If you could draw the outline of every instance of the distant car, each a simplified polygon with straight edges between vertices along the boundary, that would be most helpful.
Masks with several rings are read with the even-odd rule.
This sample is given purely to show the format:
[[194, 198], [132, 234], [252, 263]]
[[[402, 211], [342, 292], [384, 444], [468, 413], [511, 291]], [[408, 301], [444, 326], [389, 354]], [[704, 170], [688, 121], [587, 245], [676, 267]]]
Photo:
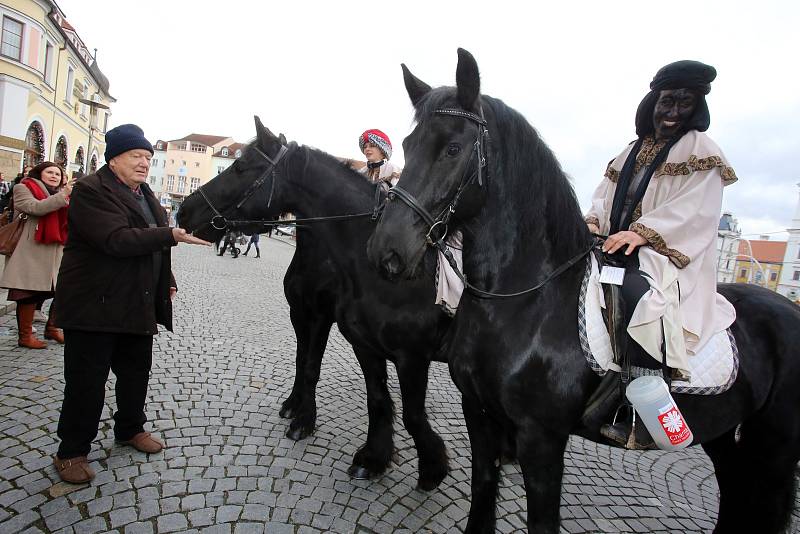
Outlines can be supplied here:
[[294, 237], [296, 233], [296, 228], [292, 225], [285, 225], [281, 226], [275, 226], [275, 233], [278, 235], [283, 235], [287, 236]]

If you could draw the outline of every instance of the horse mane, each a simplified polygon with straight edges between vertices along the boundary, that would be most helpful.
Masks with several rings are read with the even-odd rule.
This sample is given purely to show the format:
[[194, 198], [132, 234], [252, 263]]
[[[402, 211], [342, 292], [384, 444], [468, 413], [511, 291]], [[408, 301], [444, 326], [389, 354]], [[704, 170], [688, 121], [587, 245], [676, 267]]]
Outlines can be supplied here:
[[[500, 100], [486, 95], [481, 95], [481, 102], [485, 117], [489, 123], [489, 141], [487, 150], [490, 188], [493, 181], [502, 181], [501, 188], [505, 190], [501, 201], [504, 206], [514, 205], [515, 221], [525, 235], [536, 235], [543, 232], [557, 254], [573, 253], [577, 247], [585, 247], [589, 241], [589, 235], [573, 188], [566, 174], [551, 150], [524, 116]], [[433, 115], [436, 109], [458, 106], [455, 87], [441, 87], [428, 92], [418, 103], [415, 109], [415, 118], [417, 122]]]

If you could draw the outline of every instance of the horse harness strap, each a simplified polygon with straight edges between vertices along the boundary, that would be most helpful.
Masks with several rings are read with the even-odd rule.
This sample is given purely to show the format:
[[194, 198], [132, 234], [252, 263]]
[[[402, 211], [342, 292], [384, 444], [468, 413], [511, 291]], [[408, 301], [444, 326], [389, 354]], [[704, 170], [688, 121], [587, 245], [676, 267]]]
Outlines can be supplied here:
[[465, 110], [450, 108], [444, 108], [433, 111], [436, 114], [464, 118], [475, 123], [479, 128], [473, 148], [477, 161], [476, 169], [468, 175], [472, 158], [471, 153], [463, 174], [458, 189], [450, 202], [436, 218], [422, 206], [411, 193], [399, 186], [393, 187], [389, 192], [388, 199], [392, 200], [396, 198], [402, 201], [420, 216], [429, 227], [426, 237], [426, 241], [431, 247], [443, 243], [448, 233], [448, 221], [455, 212], [461, 196], [468, 186], [477, 181], [479, 186], [483, 187], [485, 170], [487, 166], [487, 160], [485, 152], [485, 145], [488, 138], [488, 124], [481, 111], [480, 115]]
[[[305, 223], [322, 222], [331, 222], [371, 216], [373, 221], [377, 220], [382, 212], [384, 204], [380, 203], [380, 186], [377, 185], [375, 195], [375, 205], [373, 211], [353, 214], [315, 217], [299, 219], [277, 221], [255, 220], [229, 220], [216, 208], [201, 186], [197, 190], [211, 209], [214, 215], [210, 223], [212, 227], [218, 230], [240, 226], [247, 226], [260, 225], [270, 227], [281, 225], [297, 225]], [[249, 147], [266, 160], [270, 164], [267, 168], [250, 186], [235, 206], [235, 210], [239, 210], [256, 191], [263, 186], [269, 176], [273, 176], [266, 207], [270, 207], [274, 193], [275, 183], [275, 174], [277, 166], [290, 150], [286, 145], [282, 145], [278, 153], [273, 159], [256, 146]]]

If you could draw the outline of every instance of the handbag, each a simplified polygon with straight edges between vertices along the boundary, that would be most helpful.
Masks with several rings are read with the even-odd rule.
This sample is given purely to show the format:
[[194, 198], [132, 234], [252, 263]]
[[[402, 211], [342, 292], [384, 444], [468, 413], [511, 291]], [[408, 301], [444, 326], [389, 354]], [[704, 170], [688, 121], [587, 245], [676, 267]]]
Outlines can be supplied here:
[[0, 254], [8, 256], [12, 255], [20, 239], [26, 221], [28, 217], [26, 213], [22, 213], [11, 223], [1, 227], [0, 228]]

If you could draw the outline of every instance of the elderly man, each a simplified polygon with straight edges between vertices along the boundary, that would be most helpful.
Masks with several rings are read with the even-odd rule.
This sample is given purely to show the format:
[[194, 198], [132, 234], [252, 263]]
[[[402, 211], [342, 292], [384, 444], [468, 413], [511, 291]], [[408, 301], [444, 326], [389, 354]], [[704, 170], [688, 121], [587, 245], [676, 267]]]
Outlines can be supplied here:
[[[697, 353], [712, 336], [728, 328], [736, 317], [731, 304], [716, 292], [716, 236], [724, 187], [736, 181], [735, 173], [717, 145], [704, 133], [710, 125], [710, 116], [705, 98], [716, 75], [715, 68], [699, 62], [684, 60], [667, 65], [657, 72], [650, 85], [651, 90], [640, 103], [636, 116], [637, 139], [609, 164], [604, 178], [595, 192], [586, 220], [592, 232], [609, 235], [603, 250], [618, 257], [626, 266], [622, 290], [628, 323], [628, 356], [632, 365], [658, 369], [664, 360], [674, 380], [689, 380], [688, 358]], [[607, 426], [603, 430], [604, 435], [617, 442], [628, 443], [629, 428]], [[662, 355], [662, 341], [667, 353]]]
[[114, 414], [114, 433], [117, 441], [146, 453], [158, 453], [165, 446], [143, 429], [146, 419], [144, 409], [152, 358], [152, 346], [158, 323], [172, 331], [172, 298], [177, 290], [171, 270], [170, 249], [178, 243], [210, 244], [188, 234], [182, 228], [169, 228], [166, 213], [146, 184], [153, 148], [138, 126], [126, 124], [108, 131], [106, 135], [105, 166], [75, 183], [68, 214], [69, 235], [60, 269], [54, 303], [65, 340], [64, 353], [65, 390], [57, 432], [61, 442], [54, 462], [62, 480], [73, 483], [88, 482], [95, 476], [87, 461], [87, 455], [96, 436], [104, 401], [105, 385], [110, 369], [115, 373], [117, 410]]

